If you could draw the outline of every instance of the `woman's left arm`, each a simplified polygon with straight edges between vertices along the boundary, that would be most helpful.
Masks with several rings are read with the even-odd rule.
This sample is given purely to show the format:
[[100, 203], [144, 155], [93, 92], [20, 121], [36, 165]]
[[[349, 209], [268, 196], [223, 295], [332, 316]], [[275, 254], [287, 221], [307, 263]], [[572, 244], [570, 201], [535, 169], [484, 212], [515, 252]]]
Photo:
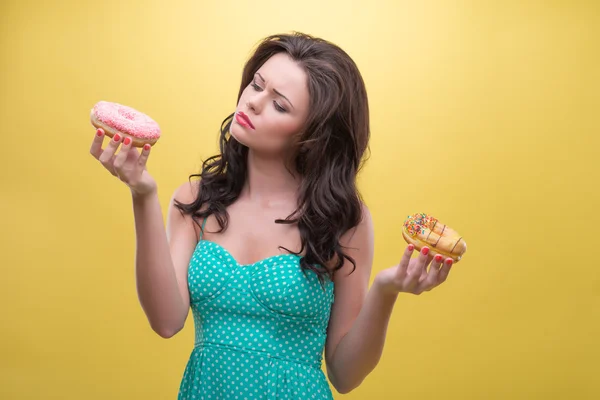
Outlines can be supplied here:
[[[379, 362], [383, 351], [388, 325], [399, 292], [418, 294], [430, 290], [443, 282], [447, 278], [452, 260], [448, 258], [442, 267], [441, 257], [433, 258], [427, 255], [428, 249], [423, 251], [417, 257], [410, 259], [413, 252], [412, 245], [407, 246], [399, 264], [378, 273], [370, 289], [368, 287], [371, 274], [373, 258], [373, 228], [371, 216], [367, 208], [363, 206], [363, 219], [356, 229], [343, 238], [342, 244], [356, 263], [356, 269], [351, 275], [352, 264], [348, 262], [335, 274], [335, 301], [332, 308], [325, 351], [326, 362], [329, 379], [338, 392], [347, 393], [358, 387]], [[426, 267], [431, 263], [428, 273]]]

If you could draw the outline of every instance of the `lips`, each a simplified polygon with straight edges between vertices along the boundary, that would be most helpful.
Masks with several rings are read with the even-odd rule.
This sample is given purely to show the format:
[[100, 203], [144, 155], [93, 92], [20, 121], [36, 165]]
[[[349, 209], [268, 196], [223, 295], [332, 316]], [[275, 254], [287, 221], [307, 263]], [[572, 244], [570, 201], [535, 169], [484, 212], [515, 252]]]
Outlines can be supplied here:
[[244, 113], [240, 111], [239, 113], [238, 111], [236, 118], [241, 124], [246, 125], [253, 129], [255, 129], [254, 126], [247, 115]]

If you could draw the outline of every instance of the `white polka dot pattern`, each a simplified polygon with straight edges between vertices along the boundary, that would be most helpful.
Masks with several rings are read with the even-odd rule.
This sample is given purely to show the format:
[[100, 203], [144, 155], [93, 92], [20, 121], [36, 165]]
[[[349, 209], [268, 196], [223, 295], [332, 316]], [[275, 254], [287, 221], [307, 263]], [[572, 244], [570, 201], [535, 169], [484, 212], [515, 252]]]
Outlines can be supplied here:
[[300, 269], [298, 256], [291, 254], [276, 255], [249, 265], [240, 265], [225, 248], [213, 242], [201, 239], [189, 264], [188, 283], [195, 328], [195, 344], [181, 382], [178, 399], [333, 399], [332, 394], [321, 366], [327, 326], [334, 297], [333, 284], [328, 278], [322, 286], [314, 272]]

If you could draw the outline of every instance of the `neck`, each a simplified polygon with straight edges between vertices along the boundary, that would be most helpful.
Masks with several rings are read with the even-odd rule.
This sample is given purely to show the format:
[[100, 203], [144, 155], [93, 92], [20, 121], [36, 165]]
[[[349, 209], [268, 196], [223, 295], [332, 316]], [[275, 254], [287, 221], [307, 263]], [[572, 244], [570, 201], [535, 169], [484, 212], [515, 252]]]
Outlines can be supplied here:
[[296, 173], [292, 174], [286, 166], [285, 160], [280, 157], [268, 157], [258, 154], [250, 149], [248, 153], [247, 164], [247, 168], [248, 174], [246, 183], [242, 191], [241, 195], [254, 202], [264, 206], [274, 206], [292, 201], [296, 202], [297, 193], [300, 183], [300, 178]]

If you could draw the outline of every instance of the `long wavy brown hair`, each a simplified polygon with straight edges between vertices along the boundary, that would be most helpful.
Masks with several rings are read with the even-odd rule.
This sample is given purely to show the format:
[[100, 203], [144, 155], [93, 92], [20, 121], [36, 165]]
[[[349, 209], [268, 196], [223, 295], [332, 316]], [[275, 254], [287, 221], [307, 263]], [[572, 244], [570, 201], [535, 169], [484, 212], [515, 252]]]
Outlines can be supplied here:
[[[361, 197], [356, 185], [356, 177], [364, 163], [370, 134], [368, 101], [364, 82], [356, 65], [346, 52], [331, 42], [302, 33], [271, 35], [262, 40], [244, 66], [238, 100], [258, 69], [273, 55], [284, 52], [297, 62], [308, 75], [309, 115], [303, 130], [295, 139], [292, 165], [301, 177], [301, 185], [295, 211], [285, 219], [277, 219], [276, 223], [297, 224], [301, 239], [301, 250], [297, 252], [282, 248], [292, 254], [301, 255], [300, 262], [302, 269], [315, 271], [322, 283], [325, 275], [332, 279], [335, 271], [341, 268], [346, 258], [356, 268], [355, 260], [346, 253], [340, 242], [342, 235], [359, 224], [362, 217]], [[229, 133], [234, 112], [222, 121], [219, 145], [221, 153], [204, 160], [200, 174], [190, 174], [190, 179], [200, 177], [198, 196], [191, 204], [174, 203], [182, 212], [191, 215], [196, 223], [211, 215], [215, 216], [222, 232], [229, 226], [227, 208], [238, 198], [247, 178], [247, 160], [248, 148], [237, 141]]]

